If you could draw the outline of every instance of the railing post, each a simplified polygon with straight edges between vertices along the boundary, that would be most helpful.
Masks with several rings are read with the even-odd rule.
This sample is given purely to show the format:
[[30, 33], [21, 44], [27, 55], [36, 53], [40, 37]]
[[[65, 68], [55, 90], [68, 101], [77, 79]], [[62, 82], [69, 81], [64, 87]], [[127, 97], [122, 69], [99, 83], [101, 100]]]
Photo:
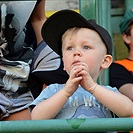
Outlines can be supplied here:
[[79, 0], [79, 8], [80, 14], [84, 16], [86, 19], [96, 19], [96, 0]]
[[126, 10], [131, 9], [133, 9], [133, 0], [125, 0], [125, 8]]
[[[106, 29], [107, 29], [110, 34], [112, 34], [110, 24], [111, 26], [111, 16], [110, 9], [111, 5], [110, 0], [79, 0], [79, 6], [80, 14], [81, 14], [87, 19], [95, 19], [98, 24], [102, 26]], [[102, 72], [98, 80], [99, 83], [101, 84], [108, 85], [109, 83], [109, 73], [107, 68], [106, 70]], [[96, 65], [95, 63], [94, 65]]]

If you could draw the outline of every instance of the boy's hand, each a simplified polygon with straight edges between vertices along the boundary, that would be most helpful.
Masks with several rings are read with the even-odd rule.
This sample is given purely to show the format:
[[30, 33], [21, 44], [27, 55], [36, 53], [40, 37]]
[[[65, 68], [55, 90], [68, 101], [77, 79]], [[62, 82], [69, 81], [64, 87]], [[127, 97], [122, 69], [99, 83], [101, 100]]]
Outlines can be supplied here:
[[83, 88], [88, 91], [89, 91], [89, 90], [95, 83], [91, 76], [89, 72], [89, 68], [88, 65], [83, 62], [79, 62], [75, 65], [79, 68], [77, 69], [81, 69], [80, 70], [77, 75], [81, 77], [82, 77], [82, 78], [79, 84], [83, 87], [81, 88]]
[[79, 74], [82, 70], [82, 68], [81, 68], [76, 65], [75, 67], [74, 65], [70, 73], [69, 78], [64, 88], [64, 92], [65, 91], [67, 96], [69, 97], [70, 96], [77, 90], [81, 80], [82, 80], [82, 76], [79, 75]]

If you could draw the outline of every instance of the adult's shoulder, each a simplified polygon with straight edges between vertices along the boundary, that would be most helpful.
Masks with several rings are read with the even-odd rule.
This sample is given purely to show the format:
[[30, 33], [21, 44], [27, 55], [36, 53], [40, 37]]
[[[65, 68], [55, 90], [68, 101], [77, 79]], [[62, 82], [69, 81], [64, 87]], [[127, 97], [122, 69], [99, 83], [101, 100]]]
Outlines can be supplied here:
[[129, 70], [122, 65], [117, 63], [112, 63], [109, 70], [109, 84], [114, 87], [117, 87], [118, 89], [123, 85], [127, 83], [132, 83], [132, 75], [130, 71], [127, 71]]
[[110, 66], [110, 72], [114, 72], [113, 73], [116, 71], [117, 72], [118, 71], [119, 73], [121, 69], [123, 71], [127, 71], [127, 70], [123, 65], [116, 62], [113, 62]]

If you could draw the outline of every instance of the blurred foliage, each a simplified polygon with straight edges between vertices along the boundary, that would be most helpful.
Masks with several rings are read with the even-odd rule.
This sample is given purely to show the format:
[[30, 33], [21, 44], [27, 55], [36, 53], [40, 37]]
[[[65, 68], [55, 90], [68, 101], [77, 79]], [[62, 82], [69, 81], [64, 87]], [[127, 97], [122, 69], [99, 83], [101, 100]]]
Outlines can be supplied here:
[[128, 55], [128, 50], [126, 46], [123, 41], [122, 36], [121, 34], [114, 34], [113, 36], [114, 50], [114, 57], [115, 55], [114, 59], [116, 60], [126, 58]]

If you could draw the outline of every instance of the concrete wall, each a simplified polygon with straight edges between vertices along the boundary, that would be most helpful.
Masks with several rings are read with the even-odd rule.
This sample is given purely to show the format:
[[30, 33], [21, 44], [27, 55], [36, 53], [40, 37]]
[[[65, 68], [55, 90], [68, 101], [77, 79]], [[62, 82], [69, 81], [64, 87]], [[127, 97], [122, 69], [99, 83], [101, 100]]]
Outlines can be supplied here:
[[79, 0], [46, 0], [46, 11], [51, 11], [65, 9], [78, 9], [79, 7]]

